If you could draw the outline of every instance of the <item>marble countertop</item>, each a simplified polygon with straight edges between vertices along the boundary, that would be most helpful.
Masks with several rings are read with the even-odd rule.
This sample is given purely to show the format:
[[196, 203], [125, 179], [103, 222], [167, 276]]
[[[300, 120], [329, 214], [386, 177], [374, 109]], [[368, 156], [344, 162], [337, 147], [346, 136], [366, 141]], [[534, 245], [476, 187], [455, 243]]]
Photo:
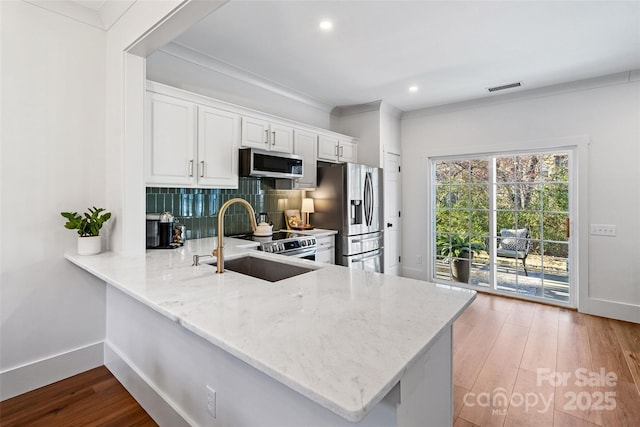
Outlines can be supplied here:
[[191, 266], [193, 254], [210, 254], [216, 243], [216, 238], [187, 241], [184, 247], [172, 250], [147, 250], [144, 256], [124, 256], [109, 252], [93, 256], [65, 255], [68, 260], [259, 370], [350, 421], [359, 421], [398, 383], [407, 369], [426, 352], [444, 328], [449, 327], [475, 297], [475, 292], [426, 282], [351, 269], [252, 250], [256, 243], [225, 237], [225, 259], [247, 255], [315, 268], [312, 272], [273, 283], [229, 271], [217, 275], [213, 265]]

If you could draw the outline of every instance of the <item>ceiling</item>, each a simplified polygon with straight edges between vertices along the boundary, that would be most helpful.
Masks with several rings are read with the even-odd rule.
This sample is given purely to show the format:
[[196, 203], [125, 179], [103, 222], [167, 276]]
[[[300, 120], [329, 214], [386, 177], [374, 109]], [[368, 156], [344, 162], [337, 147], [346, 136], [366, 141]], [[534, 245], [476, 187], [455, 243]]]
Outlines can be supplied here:
[[[640, 68], [640, 1], [298, 1], [252, 1], [232, 0], [176, 39], [178, 45], [194, 50], [240, 75], [244, 74], [329, 106], [344, 106], [383, 100], [405, 111], [490, 96], [486, 88], [521, 81], [522, 87], [496, 93], [505, 93], [541, 87]], [[325, 33], [319, 29], [319, 21], [330, 18], [334, 30]], [[415, 93], [407, 90], [412, 84], [420, 87]]]

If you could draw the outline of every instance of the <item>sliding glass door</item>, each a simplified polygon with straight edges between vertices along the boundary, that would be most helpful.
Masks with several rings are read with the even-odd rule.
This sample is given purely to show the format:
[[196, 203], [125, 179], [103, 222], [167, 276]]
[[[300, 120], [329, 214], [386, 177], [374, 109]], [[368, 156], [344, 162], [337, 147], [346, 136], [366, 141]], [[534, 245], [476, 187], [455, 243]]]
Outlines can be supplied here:
[[570, 180], [571, 151], [501, 154], [463, 158], [444, 158], [432, 160], [432, 190], [433, 236], [433, 278], [437, 281], [449, 281], [473, 288], [480, 287], [494, 292], [571, 304], [570, 262], [572, 245], [569, 230], [570, 226], [572, 186]]

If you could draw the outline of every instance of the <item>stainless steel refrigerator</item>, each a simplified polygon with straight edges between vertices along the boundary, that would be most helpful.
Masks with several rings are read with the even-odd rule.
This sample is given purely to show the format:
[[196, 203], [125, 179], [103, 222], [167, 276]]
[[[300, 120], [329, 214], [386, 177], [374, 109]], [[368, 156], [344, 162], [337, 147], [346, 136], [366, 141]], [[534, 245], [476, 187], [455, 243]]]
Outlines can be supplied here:
[[315, 227], [339, 230], [336, 239], [336, 264], [369, 271], [383, 272], [383, 232], [382, 169], [374, 167], [351, 163], [338, 164], [318, 162], [317, 189], [307, 194], [314, 199], [314, 211], [312, 223]]

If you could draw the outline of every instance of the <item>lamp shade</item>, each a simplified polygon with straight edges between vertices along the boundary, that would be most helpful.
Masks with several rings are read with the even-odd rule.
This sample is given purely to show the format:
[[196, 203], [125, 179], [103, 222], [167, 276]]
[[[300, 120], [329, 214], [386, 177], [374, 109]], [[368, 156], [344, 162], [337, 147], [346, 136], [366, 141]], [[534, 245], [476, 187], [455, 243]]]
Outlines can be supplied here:
[[314, 204], [313, 199], [309, 198], [304, 198], [302, 201], [301, 212], [306, 213], [314, 213]]

